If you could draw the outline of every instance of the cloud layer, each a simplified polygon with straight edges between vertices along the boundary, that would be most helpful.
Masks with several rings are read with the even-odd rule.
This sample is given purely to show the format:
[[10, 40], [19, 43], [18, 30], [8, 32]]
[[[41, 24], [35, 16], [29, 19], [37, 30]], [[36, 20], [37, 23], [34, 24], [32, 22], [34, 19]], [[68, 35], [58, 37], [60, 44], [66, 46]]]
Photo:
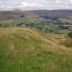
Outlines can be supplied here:
[[56, 9], [72, 9], [72, 0], [0, 0], [0, 10], [11, 10], [15, 9], [28, 10], [41, 9], [45, 9], [49, 10]]

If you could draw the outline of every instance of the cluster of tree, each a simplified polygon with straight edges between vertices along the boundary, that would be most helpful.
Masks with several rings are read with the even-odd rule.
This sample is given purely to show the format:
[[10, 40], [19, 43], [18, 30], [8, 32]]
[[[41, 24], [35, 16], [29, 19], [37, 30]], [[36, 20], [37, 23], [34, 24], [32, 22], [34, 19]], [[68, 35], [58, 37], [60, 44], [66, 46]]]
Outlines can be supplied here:
[[[8, 21], [7, 22], [5, 21], [5, 22], [0, 22], [0, 27], [33, 27], [33, 28], [36, 28], [45, 31], [45, 32], [52, 32], [52, 33], [61, 34], [60, 30], [67, 30], [68, 31], [69, 30], [70, 31], [72, 29], [72, 27], [68, 27], [63, 25], [68, 25], [69, 23], [68, 22], [64, 22], [59, 20], [59, 17], [55, 17], [53, 16], [53, 17], [49, 17], [49, 16], [43, 16], [43, 18], [46, 18], [41, 20], [40, 19], [36, 21], [33, 21], [33, 19], [32, 20], [30, 19], [30, 20], [28, 20], [24, 18], [24, 19], [22, 20], [22, 18], [21, 18], [21, 20], [20, 19], [15, 21], [11, 21], [9, 20], [9, 22]], [[21, 17], [25, 17], [24, 15], [21, 15]], [[31, 20], [31, 21], [30, 21]]]

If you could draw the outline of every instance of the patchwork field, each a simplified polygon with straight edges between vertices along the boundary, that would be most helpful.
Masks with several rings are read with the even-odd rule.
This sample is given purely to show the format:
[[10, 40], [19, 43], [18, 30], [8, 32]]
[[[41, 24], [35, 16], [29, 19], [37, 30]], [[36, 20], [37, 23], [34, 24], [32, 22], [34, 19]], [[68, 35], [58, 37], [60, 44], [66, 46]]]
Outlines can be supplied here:
[[63, 36], [61, 34], [61, 36], [57, 34], [51, 34], [45, 33], [39, 30], [28, 28], [0, 28], [0, 72], [72, 72], [72, 40], [67, 39]]

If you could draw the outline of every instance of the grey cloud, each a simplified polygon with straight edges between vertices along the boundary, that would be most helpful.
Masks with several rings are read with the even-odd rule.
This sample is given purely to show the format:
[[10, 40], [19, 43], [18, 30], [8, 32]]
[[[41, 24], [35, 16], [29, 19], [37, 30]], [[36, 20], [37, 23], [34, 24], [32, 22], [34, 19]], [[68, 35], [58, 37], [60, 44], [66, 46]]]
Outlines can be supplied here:
[[0, 0], [0, 10], [6, 10], [19, 9], [27, 10], [28, 9], [72, 9], [72, 0]]

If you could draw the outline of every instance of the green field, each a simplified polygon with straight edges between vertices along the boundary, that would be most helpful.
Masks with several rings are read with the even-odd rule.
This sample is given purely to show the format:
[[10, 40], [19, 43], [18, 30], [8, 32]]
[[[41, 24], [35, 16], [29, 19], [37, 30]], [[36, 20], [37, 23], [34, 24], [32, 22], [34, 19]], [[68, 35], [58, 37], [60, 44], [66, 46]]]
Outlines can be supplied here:
[[[0, 28], [0, 72], [72, 72], [72, 45], [71, 46], [69, 45], [71, 47], [69, 47], [66, 45], [65, 45], [67, 41], [64, 36], [62, 36], [55, 34], [49, 34], [42, 32], [39, 30], [28, 28]], [[71, 43], [72, 44], [72, 40]]]

